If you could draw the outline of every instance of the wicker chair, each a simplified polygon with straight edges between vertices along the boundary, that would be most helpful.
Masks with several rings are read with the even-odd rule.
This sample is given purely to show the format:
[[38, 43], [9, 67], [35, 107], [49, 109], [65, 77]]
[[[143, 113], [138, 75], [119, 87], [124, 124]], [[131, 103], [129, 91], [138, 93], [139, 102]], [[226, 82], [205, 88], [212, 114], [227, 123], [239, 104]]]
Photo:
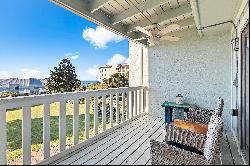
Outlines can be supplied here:
[[196, 108], [192, 108], [188, 110], [190, 111], [186, 113], [186, 115], [185, 120], [188, 121], [195, 122], [199, 123], [208, 124], [210, 120], [210, 117], [215, 113], [217, 113], [221, 118], [224, 107], [224, 101], [220, 96], [217, 100], [216, 108], [215, 110], [211, 110]]
[[184, 129], [173, 127], [175, 126], [168, 125], [168, 133], [166, 136], [166, 143], [161, 143], [151, 139], [150, 145], [151, 143], [151, 157], [152, 165], [213, 165], [215, 162], [217, 152], [220, 142], [223, 123], [222, 118], [215, 114], [211, 116], [210, 122], [208, 126], [208, 131], [206, 136], [193, 133], [187, 130], [182, 130]]

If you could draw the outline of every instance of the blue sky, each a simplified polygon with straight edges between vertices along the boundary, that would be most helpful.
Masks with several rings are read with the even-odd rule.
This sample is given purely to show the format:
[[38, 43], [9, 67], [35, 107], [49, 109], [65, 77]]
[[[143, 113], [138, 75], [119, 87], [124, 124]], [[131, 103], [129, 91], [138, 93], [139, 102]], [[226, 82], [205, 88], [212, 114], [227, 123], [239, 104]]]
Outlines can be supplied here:
[[11, 1], [1, 1], [0, 8], [0, 78], [17, 77], [23, 78], [32, 77], [49, 77], [49, 70], [53, 69], [64, 58], [70, 58], [76, 69], [79, 79], [84, 80], [98, 80], [98, 67], [109, 63], [116, 63], [125, 62], [128, 57], [128, 41], [119, 37], [112, 33], [92, 23], [77, 16], [72, 13], [45, 0], [13, 0]]

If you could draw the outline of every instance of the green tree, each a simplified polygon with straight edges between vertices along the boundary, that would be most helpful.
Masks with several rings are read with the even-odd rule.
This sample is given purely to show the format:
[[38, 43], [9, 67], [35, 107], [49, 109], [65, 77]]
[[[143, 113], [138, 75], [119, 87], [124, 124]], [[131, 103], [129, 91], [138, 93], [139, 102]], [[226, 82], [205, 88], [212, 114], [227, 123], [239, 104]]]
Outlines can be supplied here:
[[46, 89], [48, 93], [57, 93], [62, 92], [60, 93], [67, 92], [73, 92], [77, 90], [80, 86], [81, 85], [80, 80], [77, 79], [77, 75], [75, 71], [75, 68], [70, 61], [71, 60], [65, 59], [64, 59], [60, 62], [59, 67], [54, 67], [54, 71], [51, 70], [50, 72], [50, 76], [47, 81], [46, 85]]
[[107, 80], [105, 80], [105, 83], [107, 83], [109, 88], [115, 88], [124, 87], [128, 87], [129, 85], [129, 81], [128, 76], [123, 76], [122, 74], [118, 74], [118, 73], [113, 75]]

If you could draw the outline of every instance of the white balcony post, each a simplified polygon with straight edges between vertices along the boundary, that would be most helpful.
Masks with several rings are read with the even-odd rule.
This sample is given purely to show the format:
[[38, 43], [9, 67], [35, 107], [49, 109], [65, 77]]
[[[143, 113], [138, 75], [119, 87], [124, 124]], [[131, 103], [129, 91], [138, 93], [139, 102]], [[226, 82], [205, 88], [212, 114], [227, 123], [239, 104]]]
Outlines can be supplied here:
[[110, 126], [112, 129], [113, 125], [113, 94], [110, 94]]
[[6, 109], [0, 108], [0, 163], [1, 165], [5, 165], [7, 164], [6, 159], [7, 141], [7, 137], [6, 122]]
[[50, 157], [50, 103], [46, 103], [44, 104], [43, 113], [43, 147], [44, 159], [46, 159]]
[[98, 96], [95, 96], [94, 99], [94, 134], [97, 135], [98, 135]]
[[119, 113], [120, 115], [119, 106], [119, 93], [116, 93], [116, 125], [120, 124], [119, 123]]
[[137, 109], [138, 103], [137, 105], [138, 101], [137, 94], [137, 90], [135, 90], [134, 93], [134, 116], [137, 116], [138, 114], [138, 107]]
[[22, 140], [23, 158], [23, 165], [30, 165], [31, 163], [31, 107], [29, 106], [24, 106], [22, 112], [23, 110], [22, 119]]
[[90, 125], [90, 98], [88, 97], [86, 97], [85, 102], [85, 135], [86, 139], [89, 139], [89, 135]]
[[60, 143], [59, 148], [60, 146], [60, 152], [64, 151], [66, 148], [66, 101], [60, 101], [60, 106], [59, 121], [59, 139]]
[[79, 99], [75, 99], [74, 102], [73, 118], [73, 135], [74, 145], [80, 144], [79, 143]]
[[145, 111], [148, 115], [149, 111], [149, 97], [150, 93], [149, 95], [149, 89], [146, 87], [144, 91], [145, 93], [144, 97], [145, 95], [145, 104], [144, 113]]
[[103, 95], [102, 98], [102, 127], [103, 131], [106, 131], [106, 95]]
[[122, 93], [122, 108], [121, 106], [122, 110], [122, 115], [121, 119], [122, 123], [124, 122], [124, 118], [125, 104], [125, 93]]
[[139, 89], [139, 101], [138, 106], [139, 104], [138, 113], [139, 114], [143, 113], [142, 112], [142, 89]]
[[131, 119], [133, 117], [134, 103], [134, 95], [133, 91], [130, 91], [130, 95], [129, 93], [130, 97], [129, 96], [130, 100], [130, 108], [129, 111], [130, 109], [129, 114], [129, 118]]
[[130, 118], [130, 93], [128, 90], [126, 94], [127, 96], [127, 102], [126, 115], [126, 120], [129, 120]]

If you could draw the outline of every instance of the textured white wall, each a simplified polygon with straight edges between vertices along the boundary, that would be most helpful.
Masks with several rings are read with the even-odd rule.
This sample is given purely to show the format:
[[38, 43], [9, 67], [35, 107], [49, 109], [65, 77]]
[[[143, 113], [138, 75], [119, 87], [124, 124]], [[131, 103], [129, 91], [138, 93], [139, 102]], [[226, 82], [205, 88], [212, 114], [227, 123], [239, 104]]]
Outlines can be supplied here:
[[201, 39], [196, 37], [176, 43], [163, 43], [155, 47], [149, 49], [149, 74], [150, 102], [149, 110], [154, 114], [158, 115], [162, 113], [161, 103], [166, 100], [171, 101], [175, 101], [175, 96], [180, 92], [184, 97], [186, 102], [195, 104], [203, 108], [214, 109], [215, 107], [216, 98], [220, 96], [225, 99], [225, 107], [230, 109], [231, 98], [230, 100], [231, 88], [231, 69], [230, 34], [225, 34], [225, 35], [205, 37]]
[[[226, 34], [220, 34], [220, 37], [216, 36], [212, 36], [200, 38], [196, 37], [191, 38], [175, 43], [163, 42], [156, 46], [144, 51], [143, 59], [144, 63], [144, 72], [143, 74], [144, 78], [143, 85], [150, 87], [149, 88], [149, 113], [156, 115], [162, 116], [163, 112], [161, 105], [165, 100], [171, 101], [175, 101], [175, 96], [179, 93], [183, 94], [186, 102], [192, 103], [204, 108], [214, 109], [216, 100], [216, 98], [220, 96], [225, 98], [225, 107], [230, 109], [231, 98], [230, 100], [231, 88], [231, 60], [230, 33]], [[141, 46], [130, 43], [131, 50], [130, 55], [130, 59], [136, 59], [136, 48]], [[136, 73], [130, 80], [132, 86], [137, 80]], [[133, 67], [136, 63], [132, 60], [130, 66]], [[132, 68], [130, 73], [133, 73]]]
[[[241, 38], [241, 34], [245, 27], [249, 22], [249, 9], [248, 2], [245, 6], [243, 11], [239, 11], [238, 14], [239, 16], [240, 14], [239, 20], [236, 20], [237, 24], [238, 33], [237, 36]], [[239, 70], [241, 67], [241, 50], [239, 50], [239, 52], [238, 53], [232, 52], [232, 66], [233, 70], [232, 71], [232, 75], [231, 80], [233, 81], [235, 78], [237, 71], [237, 67], [236, 69], [237, 63], [237, 58], [235, 57], [238, 57], [238, 62]], [[240, 104], [240, 95], [241, 97], [240, 90], [238, 93], [238, 99], [236, 98], [237, 97], [236, 93], [237, 93], [236, 89], [233, 85], [232, 87], [232, 108], [236, 109], [236, 101], [238, 100], [238, 105]], [[235, 136], [237, 135], [237, 131], [238, 117], [232, 117], [232, 121], [231, 126]], [[235, 38], [236, 34], [236, 32], [234, 28], [233, 27], [231, 34], [232, 34], [232, 38]], [[239, 72], [238, 78], [240, 78], [241, 73]], [[242, 84], [241, 83], [239, 79], [239, 85]], [[240, 42], [240, 47], [241, 49], [241, 40]], [[242, 87], [239, 86], [239, 90]]]
[[133, 43], [135, 42], [130, 41], [129, 44], [129, 57], [130, 67], [130, 71], [129, 75], [130, 79], [129, 81], [130, 87], [135, 86], [141, 86], [146, 84], [143, 82], [146, 82], [148, 77], [148, 67], [147, 69], [148, 64], [147, 60], [148, 56], [147, 57], [148, 49], [140, 45]]

